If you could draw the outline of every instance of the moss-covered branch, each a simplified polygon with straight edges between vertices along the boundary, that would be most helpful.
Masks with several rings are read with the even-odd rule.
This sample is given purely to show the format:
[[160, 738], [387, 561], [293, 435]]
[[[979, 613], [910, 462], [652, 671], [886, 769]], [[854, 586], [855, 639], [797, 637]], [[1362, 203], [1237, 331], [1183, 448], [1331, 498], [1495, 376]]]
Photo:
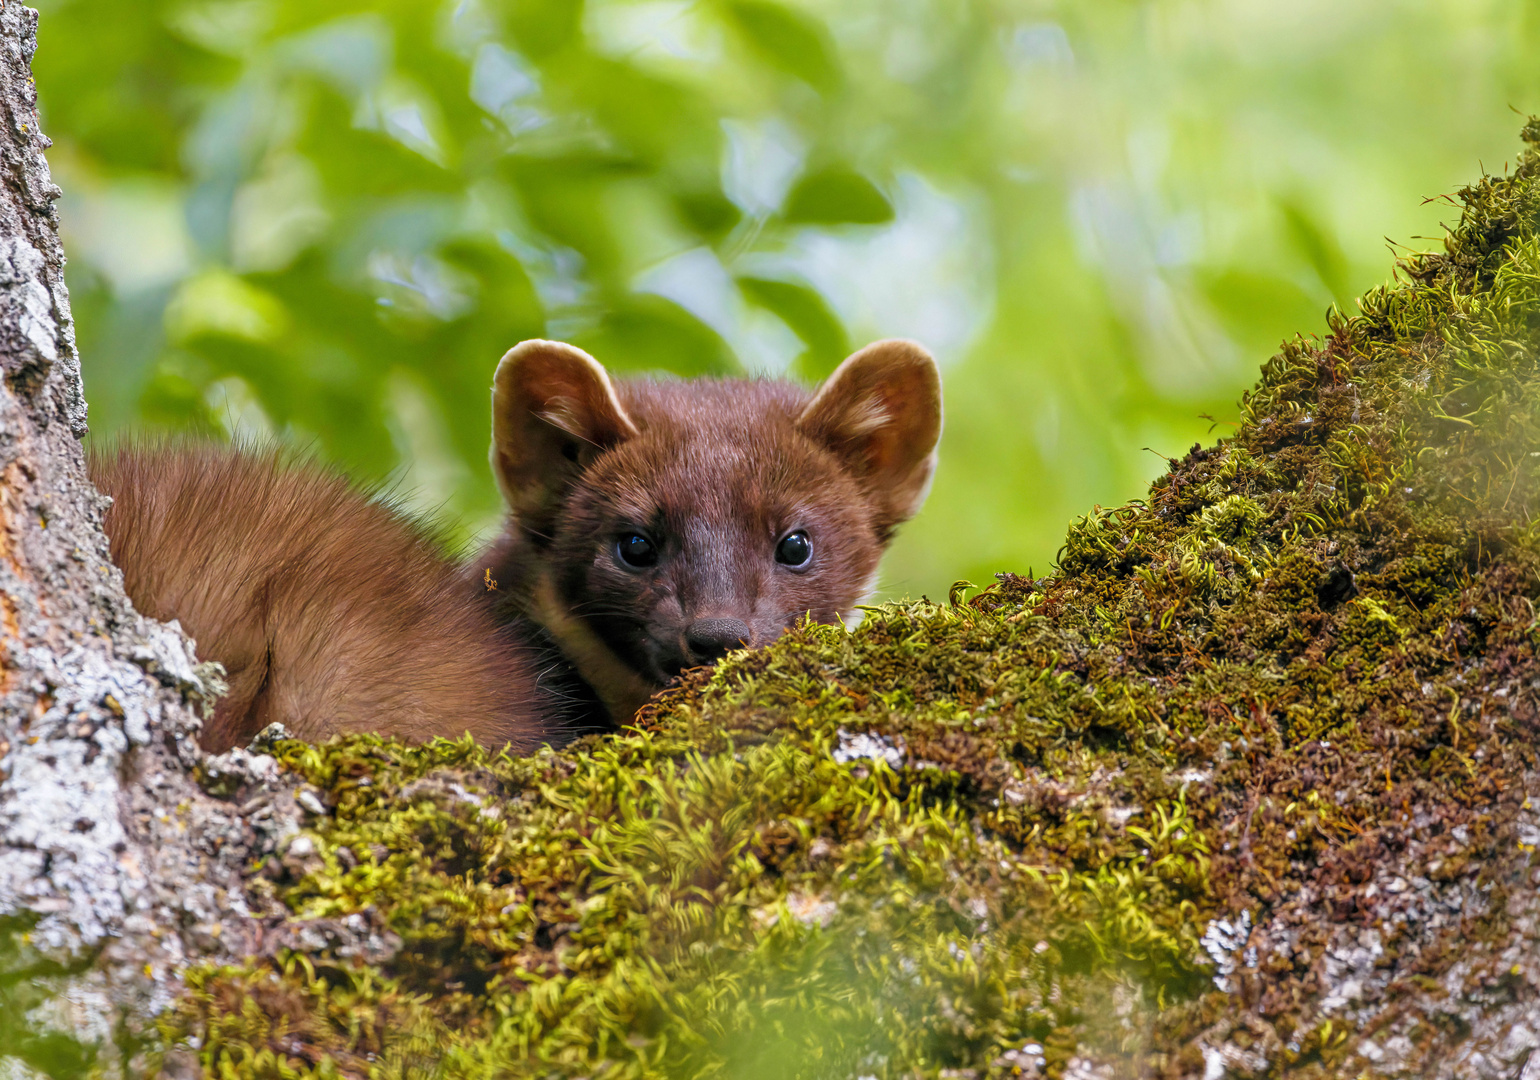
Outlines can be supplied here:
[[1464, 215], [1440, 253], [1410, 257], [1322, 342], [1297, 338], [1266, 364], [1235, 435], [1174, 462], [1143, 502], [1092, 513], [1072, 526], [1052, 578], [1011, 577], [970, 598], [875, 608], [855, 632], [811, 625], [694, 677], [654, 706], [644, 728], [524, 759], [493, 758], [470, 745], [278, 744], [273, 753], [311, 784], [309, 825], [255, 871], [290, 913], [248, 968], [193, 971], [193, 995], [168, 1027], [224, 1075], [881, 1077], [986, 1076], [1517, 1075], [1540, 1037], [1534, 845], [1540, 838], [1536, 752], [1540, 473], [1540, 159], [1534, 122], [1520, 166], [1463, 191]]

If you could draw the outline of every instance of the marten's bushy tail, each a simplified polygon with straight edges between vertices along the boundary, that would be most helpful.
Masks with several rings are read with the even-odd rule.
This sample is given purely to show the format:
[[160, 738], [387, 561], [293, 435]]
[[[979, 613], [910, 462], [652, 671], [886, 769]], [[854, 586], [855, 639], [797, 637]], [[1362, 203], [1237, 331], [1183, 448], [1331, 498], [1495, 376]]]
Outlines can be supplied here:
[[114, 562], [123, 570], [126, 592], [140, 612], [160, 620], [177, 619], [196, 643], [198, 657], [223, 663], [230, 687], [199, 741], [210, 751], [241, 744], [274, 720], [302, 738], [316, 739], [343, 732], [374, 731], [415, 741], [471, 733], [482, 745], [528, 750], [557, 734], [559, 709], [538, 687], [537, 653], [510, 628], [498, 626], [455, 568], [409, 520], [354, 490], [346, 480], [314, 465], [289, 463], [277, 452], [253, 452], [195, 443], [125, 446], [90, 455], [90, 478], [114, 501], [104, 520]]

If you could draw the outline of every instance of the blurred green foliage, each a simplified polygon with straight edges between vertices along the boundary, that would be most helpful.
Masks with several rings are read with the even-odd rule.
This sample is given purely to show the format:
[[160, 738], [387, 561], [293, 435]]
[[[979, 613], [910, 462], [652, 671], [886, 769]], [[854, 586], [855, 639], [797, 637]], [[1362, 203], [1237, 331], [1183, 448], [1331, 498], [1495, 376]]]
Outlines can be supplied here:
[[1047, 567], [1072, 515], [1131, 496], [1232, 406], [1282, 336], [1324, 329], [1323, 311], [1382, 278], [1384, 236], [1415, 245], [1450, 211], [1434, 197], [1513, 152], [1514, 108], [1540, 110], [1540, 4], [1530, 0], [826, 0], [213, 0], [46, 0], [35, 66], [56, 177], [93, 427], [98, 436], [145, 428], [281, 432], [460, 521], [462, 536], [491, 524], [500, 506], [485, 466], [489, 373], [505, 348], [530, 335], [572, 339], [621, 372], [825, 374], [853, 346], [886, 334], [924, 339], [946, 364], [949, 415], [941, 471], [928, 509], [899, 540], [885, 574], [891, 593], [940, 592], [954, 577]]

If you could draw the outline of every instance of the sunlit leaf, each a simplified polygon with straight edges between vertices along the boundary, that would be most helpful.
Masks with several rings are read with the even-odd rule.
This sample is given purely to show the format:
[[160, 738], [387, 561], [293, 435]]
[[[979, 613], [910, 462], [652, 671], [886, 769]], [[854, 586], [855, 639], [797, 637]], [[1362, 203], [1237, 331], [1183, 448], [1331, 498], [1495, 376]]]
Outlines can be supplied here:
[[218, 334], [262, 344], [275, 342], [287, 331], [290, 319], [280, 301], [237, 276], [217, 270], [210, 270], [186, 280], [166, 308], [165, 320], [168, 339], [177, 345], [201, 334]]
[[359, 127], [354, 121], [354, 106], [328, 87], [315, 84], [309, 121], [297, 146], [317, 168], [328, 192], [345, 193], [351, 198], [392, 195], [404, 192], [447, 191], [460, 187], [457, 177], [383, 131]]
[[220, 421], [211, 411], [204, 397], [205, 385], [190, 378], [183, 372], [171, 370], [154, 371], [137, 399], [136, 425], [152, 428], [210, 436], [220, 432]]
[[791, 223], [824, 225], [845, 224], [883, 224], [893, 219], [894, 211], [889, 201], [870, 180], [853, 170], [842, 167], [832, 167], [808, 174], [799, 180], [788, 195], [784, 211], [784, 218]]
[[1308, 327], [1320, 320], [1322, 304], [1288, 278], [1256, 271], [1233, 268], [1197, 275], [1197, 281], [1203, 293], [1220, 317], [1226, 329], [1249, 354], [1258, 355], [1273, 350], [1282, 339], [1303, 327]]
[[650, 167], [709, 167], [714, 173], [721, 134], [717, 120], [697, 94], [630, 64], [595, 56], [560, 72], [566, 83], [564, 92], [590, 114], [614, 144]]
[[841, 81], [841, 74], [836, 54], [823, 25], [807, 14], [771, 0], [730, 0], [726, 5], [727, 13], [740, 29], [751, 46], [773, 64], [825, 93], [837, 88]]
[[606, 202], [612, 186], [643, 174], [630, 160], [581, 155], [569, 158], [553, 159], [514, 157], [501, 162], [503, 172], [517, 188], [524, 214], [541, 237], [581, 254], [589, 273], [602, 279], [609, 277], [622, 261], [619, 240], [606, 215]]
[[114, 171], [149, 170], [168, 172], [178, 168], [186, 106], [178, 98], [182, 81], [228, 78], [240, 72], [239, 66], [173, 37], [159, 21], [152, 5], [105, 3], [62, 5], [41, 21], [36, 68], [41, 84], [39, 103], [46, 128], [86, 146]]
[[674, 201], [683, 219], [702, 237], [709, 240], [716, 240], [724, 236], [738, 223], [742, 216], [741, 211], [720, 190], [697, 188], [676, 193]]
[[575, 341], [607, 366], [623, 372], [665, 372], [685, 376], [734, 374], [740, 368], [729, 346], [719, 334], [674, 302], [651, 294], [633, 294], [617, 302], [595, 330], [577, 337]]
[[[426, 342], [415, 364], [449, 422], [446, 429], [456, 451], [467, 461], [478, 461], [485, 454], [490, 434], [488, 392], [498, 359], [517, 342], [546, 335], [545, 315], [538, 295], [522, 263], [496, 244], [480, 238], [460, 238], [444, 246], [439, 253], [448, 262], [473, 274], [480, 284], [478, 308], [441, 329]], [[444, 364], [443, 357], [452, 357], [457, 362]]]
[[803, 342], [807, 349], [795, 362], [796, 372], [812, 382], [828, 376], [850, 351], [850, 341], [843, 324], [818, 291], [807, 286], [785, 281], [754, 277], [739, 277], [738, 283], [746, 299], [776, 314]]
[[480, 302], [475, 318], [496, 336], [510, 337], [509, 346], [526, 337], [537, 337], [543, 332], [545, 320], [541, 302], [527, 273], [518, 259], [489, 239], [478, 237], [460, 237], [443, 246], [440, 253], [449, 262], [474, 274], [480, 283]]
[[1306, 259], [1332, 297], [1340, 304], [1347, 303], [1352, 291], [1348, 281], [1347, 260], [1335, 236], [1302, 202], [1294, 199], [1279, 200], [1278, 205], [1284, 219], [1289, 237], [1295, 250]]
[[583, 0], [506, 0], [501, 6], [505, 13], [506, 23], [514, 39], [523, 51], [538, 60], [555, 53], [572, 42], [580, 30], [583, 14]]

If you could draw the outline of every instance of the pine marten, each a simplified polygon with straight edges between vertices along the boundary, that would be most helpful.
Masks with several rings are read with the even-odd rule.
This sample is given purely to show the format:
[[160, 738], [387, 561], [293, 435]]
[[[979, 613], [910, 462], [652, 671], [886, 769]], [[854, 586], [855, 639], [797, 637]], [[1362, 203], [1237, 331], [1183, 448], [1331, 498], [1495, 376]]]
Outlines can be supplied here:
[[306, 739], [367, 730], [415, 741], [470, 732], [481, 744], [523, 751], [602, 724], [626, 722], [646, 699], [686, 668], [714, 662], [731, 649], [767, 643], [804, 616], [829, 623], [849, 614], [872, 590], [880, 556], [898, 527], [922, 505], [933, 473], [942, 420], [939, 374], [929, 353], [910, 341], [880, 341], [848, 358], [815, 394], [780, 380], [611, 381], [601, 364], [572, 345], [538, 340], [521, 343], [503, 357], [494, 377], [491, 465], [510, 511], [504, 533], [479, 557], [456, 567], [412, 521], [318, 466], [286, 463], [282, 456], [213, 446], [129, 447], [90, 456], [90, 478], [113, 500], [104, 524], [129, 597], [146, 616], [179, 620], [203, 658], [223, 663], [230, 687], [199, 740], [211, 751], [241, 744], [274, 720]]

